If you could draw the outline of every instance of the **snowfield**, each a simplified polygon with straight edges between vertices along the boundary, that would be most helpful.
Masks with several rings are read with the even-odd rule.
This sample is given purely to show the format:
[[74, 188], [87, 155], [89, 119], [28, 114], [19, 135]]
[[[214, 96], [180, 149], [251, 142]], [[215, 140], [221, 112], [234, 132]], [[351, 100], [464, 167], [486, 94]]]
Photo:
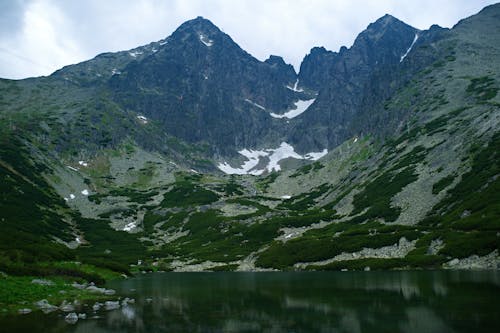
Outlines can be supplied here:
[[[245, 149], [239, 151], [238, 153], [248, 159], [239, 167], [232, 167], [228, 162], [219, 163], [218, 168], [226, 174], [236, 174], [243, 175], [247, 174], [252, 175], [260, 175], [266, 172], [279, 171], [281, 170], [280, 161], [288, 158], [292, 158], [300, 160], [308, 160], [315, 161], [324, 156], [328, 153], [327, 148], [320, 152], [311, 152], [304, 155], [301, 155], [295, 152], [294, 147], [283, 141], [278, 148], [274, 149], [257, 150]], [[258, 165], [263, 163], [264, 161], [266, 165], [262, 168], [257, 168]]]

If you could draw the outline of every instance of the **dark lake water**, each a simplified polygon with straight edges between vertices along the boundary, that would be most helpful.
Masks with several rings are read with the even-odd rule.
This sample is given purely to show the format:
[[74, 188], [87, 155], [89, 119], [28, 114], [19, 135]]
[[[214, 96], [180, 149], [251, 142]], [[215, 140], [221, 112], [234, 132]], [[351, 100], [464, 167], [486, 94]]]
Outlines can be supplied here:
[[0, 332], [7, 332], [250, 332], [489, 332], [500, 332], [500, 272], [490, 271], [393, 271], [389, 272], [330, 272], [280, 273], [158, 273], [110, 283], [108, 287], [116, 289], [120, 294], [135, 299], [136, 303], [110, 311], [100, 310], [94, 313], [90, 307], [83, 307], [80, 312], [86, 312], [88, 317], [72, 325], [65, 322], [62, 313], [43, 314], [37, 313], [11, 318], [0, 318]]

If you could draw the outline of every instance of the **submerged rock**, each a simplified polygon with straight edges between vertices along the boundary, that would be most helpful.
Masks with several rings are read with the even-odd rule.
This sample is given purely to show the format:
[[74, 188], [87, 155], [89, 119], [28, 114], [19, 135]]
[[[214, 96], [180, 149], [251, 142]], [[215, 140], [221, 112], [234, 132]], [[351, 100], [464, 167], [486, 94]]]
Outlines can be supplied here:
[[79, 317], [78, 316], [75, 312], [72, 312], [65, 316], [65, 321], [70, 324], [74, 324], [78, 321]]
[[106, 310], [111, 310], [118, 309], [120, 306], [120, 302], [118, 301], [106, 301], [104, 305]]

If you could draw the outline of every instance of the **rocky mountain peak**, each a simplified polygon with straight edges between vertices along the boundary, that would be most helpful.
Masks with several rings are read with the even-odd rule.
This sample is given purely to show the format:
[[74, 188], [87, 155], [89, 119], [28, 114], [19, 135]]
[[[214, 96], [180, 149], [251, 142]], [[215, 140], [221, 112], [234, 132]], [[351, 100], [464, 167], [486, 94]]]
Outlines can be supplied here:
[[193, 31], [201, 33], [214, 34], [223, 33], [220, 29], [209, 20], [202, 17], [203, 16], [199, 16], [194, 19], [189, 20], [180, 25], [173, 34], [174, 35], [177, 33], [182, 32]]

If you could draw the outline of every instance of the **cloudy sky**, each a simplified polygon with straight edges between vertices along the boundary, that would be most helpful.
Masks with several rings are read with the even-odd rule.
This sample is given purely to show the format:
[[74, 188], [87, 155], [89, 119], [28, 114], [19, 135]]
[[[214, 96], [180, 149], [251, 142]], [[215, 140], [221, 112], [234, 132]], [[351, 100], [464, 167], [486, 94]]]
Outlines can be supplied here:
[[273, 0], [0, 0], [0, 77], [17, 79], [33, 76], [48, 75], [62, 66], [83, 61], [103, 52], [124, 50], [159, 40], [169, 35], [184, 21], [200, 16], [207, 18], [228, 34], [244, 49], [259, 59], [264, 60], [271, 54], [281, 55], [298, 69], [302, 59], [312, 46], [323, 46], [337, 52], [341, 45], [351, 46], [357, 34], [378, 18], [388, 13], [419, 29], [426, 29], [434, 23], [450, 28], [460, 19], [476, 13], [485, 6], [499, 1], [477, 0]]

